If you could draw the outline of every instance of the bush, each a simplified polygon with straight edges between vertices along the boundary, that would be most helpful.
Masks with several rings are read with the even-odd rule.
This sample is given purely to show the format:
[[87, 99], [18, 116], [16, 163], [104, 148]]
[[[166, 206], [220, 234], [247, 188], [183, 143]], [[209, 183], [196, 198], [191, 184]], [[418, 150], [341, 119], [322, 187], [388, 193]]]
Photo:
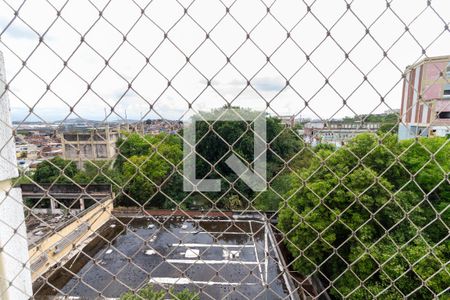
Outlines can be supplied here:
[[120, 300], [163, 300], [167, 299], [180, 300], [199, 300], [200, 298], [198, 293], [191, 292], [187, 289], [177, 293], [170, 289], [168, 293], [169, 298], [166, 297], [166, 292], [162, 290], [157, 292], [152, 285], [147, 285], [141, 289], [138, 293], [128, 292], [124, 294], [120, 297]]

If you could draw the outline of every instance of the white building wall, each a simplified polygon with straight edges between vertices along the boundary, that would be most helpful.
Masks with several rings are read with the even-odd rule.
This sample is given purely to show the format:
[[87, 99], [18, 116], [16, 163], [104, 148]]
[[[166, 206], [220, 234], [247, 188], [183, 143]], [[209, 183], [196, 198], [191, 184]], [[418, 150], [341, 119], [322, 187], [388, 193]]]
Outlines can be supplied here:
[[14, 300], [29, 299], [32, 295], [32, 291], [31, 276], [29, 264], [27, 235], [24, 220], [24, 213], [22, 204], [21, 191], [19, 188], [10, 188], [7, 183], [3, 182], [3, 187], [6, 191], [0, 191], [0, 246], [1, 250], [0, 255], [0, 299], [5, 300]]
[[12, 133], [12, 126], [10, 118], [10, 110], [9, 101], [5, 89], [5, 73], [3, 57], [0, 51], [0, 164], [0, 300], [16, 300], [29, 299], [32, 295], [31, 274], [29, 264], [28, 247], [24, 216], [23, 204], [21, 194], [21, 190], [17, 188], [12, 188], [12, 179], [18, 176], [18, 171], [16, 162], [14, 141]]
[[16, 177], [18, 176], [18, 171], [16, 165], [15, 147], [14, 140], [12, 134], [12, 128], [10, 116], [10, 108], [8, 96], [5, 92], [5, 84], [6, 80], [5, 73], [4, 62], [2, 53], [0, 51], [0, 122], [0, 181], [1, 181]]

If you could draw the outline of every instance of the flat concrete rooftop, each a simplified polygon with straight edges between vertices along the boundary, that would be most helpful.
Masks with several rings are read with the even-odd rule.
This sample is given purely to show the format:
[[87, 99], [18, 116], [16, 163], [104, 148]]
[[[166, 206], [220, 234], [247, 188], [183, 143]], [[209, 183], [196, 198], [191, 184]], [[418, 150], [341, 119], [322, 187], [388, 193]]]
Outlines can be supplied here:
[[117, 298], [130, 289], [135, 289], [150, 283], [157, 289], [172, 287], [176, 290], [188, 289], [200, 293], [202, 299], [291, 299], [288, 291], [289, 281], [287, 275], [280, 272], [281, 263], [278, 259], [270, 226], [261, 221], [220, 219], [204, 221], [179, 217], [152, 219], [154, 217], [142, 217], [138, 218], [123, 218], [109, 222], [97, 232], [101, 236], [91, 241], [80, 255], [67, 262], [64, 266], [45, 276], [49, 278], [49, 284], [35, 283], [34, 290], [37, 299], [44, 299], [53, 296], [68, 296], [86, 298], [106, 297]]
[[29, 248], [36, 246], [42, 240], [48, 236], [52, 232], [62, 225], [67, 222], [72, 218], [74, 218], [74, 216], [70, 214], [65, 215], [61, 214], [57, 214], [39, 213], [34, 212], [28, 214], [26, 218], [27, 237]]

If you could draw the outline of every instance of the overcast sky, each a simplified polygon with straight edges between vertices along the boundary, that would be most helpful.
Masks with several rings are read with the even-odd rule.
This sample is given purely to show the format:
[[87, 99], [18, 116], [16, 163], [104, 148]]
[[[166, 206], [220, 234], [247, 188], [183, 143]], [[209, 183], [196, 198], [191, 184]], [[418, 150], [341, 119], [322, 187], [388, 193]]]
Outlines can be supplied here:
[[[327, 119], [365, 113], [382, 112], [390, 108], [399, 108], [401, 100], [401, 74], [405, 67], [427, 56], [450, 55], [450, 31], [444, 27], [450, 23], [450, 0], [432, 0], [429, 7], [426, 0], [392, 0], [388, 9], [385, 0], [304, 0], [239, 0], [235, 1], [219, 0], [90, 1], [82, 0], [54, 1], [34, 0], [25, 2], [8, 0], [0, 3], [0, 48], [5, 57], [13, 120], [35, 121], [37, 116], [46, 121], [77, 117], [104, 120], [106, 110], [109, 120], [151, 118], [181, 119], [191, 115], [194, 110], [205, 110], [222, 106], [228, 102], [244, 107], [263, 109], [270, 103], [269, 111], [273, 114]], [[386, 104], [380, 103], [380, 96], [385, 98]], [[27, 114], [31, 106], [35, 115]], [[69, 107], [74, 105], [75, 116]]]

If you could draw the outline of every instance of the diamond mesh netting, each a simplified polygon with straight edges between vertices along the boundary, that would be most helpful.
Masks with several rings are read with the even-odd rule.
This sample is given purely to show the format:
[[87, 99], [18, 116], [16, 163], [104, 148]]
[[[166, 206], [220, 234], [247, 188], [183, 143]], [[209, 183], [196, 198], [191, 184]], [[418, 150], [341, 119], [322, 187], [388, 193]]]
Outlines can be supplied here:
[[46, 0], [26, 1], [4, 0], [0, 4], [0, 299], [373, 299], [448, 299], [450, 278], [450, 189], [449, 180], [450, 160], [450, 3], [446, 0], [313, 0], [160, 0], [104, 1]]

